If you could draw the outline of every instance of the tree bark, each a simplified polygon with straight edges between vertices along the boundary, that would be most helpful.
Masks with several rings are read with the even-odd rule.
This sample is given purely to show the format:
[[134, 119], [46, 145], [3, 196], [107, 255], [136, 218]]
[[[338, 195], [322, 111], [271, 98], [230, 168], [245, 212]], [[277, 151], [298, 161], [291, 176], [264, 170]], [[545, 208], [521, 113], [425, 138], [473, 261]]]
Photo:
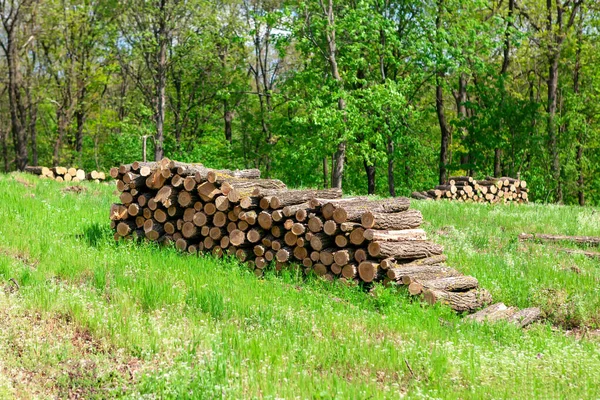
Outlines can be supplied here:
[[386, 148], [387, 152], [387, 163], [388, 161], [387, 169], [388, 189], [390, 196], [395, 197], [396, 195], [395, 183], [394, 174], [394, 145], [393, 138], [388, 135]]
[[[583, 161], [584, 143], [585, 139], [584, 130], [578, 127], [577, 138], [576, 163], [578, 173], [577, 186], [578, 202], [580, 206], [585, 206], [584, 180]], [[580, 18], [577, 31], [576, 61], [573, 76], [573, 88], [575, 96], [579, 95], [580, 89], [581, 58], [582, 44], [583, 18], [583, 12], [580, 10]]]
[[492, 302], [492, 298], [489, 292], [484, 289], [474, 289], [467, 292], [450, 292], [432, 289], [429, 289], [424, 292], [424, 297], [427, 302], [431, 304], [438, 302], [449, 306], [454, 310], [460, 312], [471, 312]]
[[[439, 64], [440, 60], [438, 62], [436, 76], [436, 110], [441, 132], [441, 139], [439, 163], [439, 183], [442, 184], [446, 182], [447, 178], [447, 167], [449, 156], [448, 157], [450, 138], [451, 134], [446, 119], [444, 107], [443, 88], [444, 72]], [[438, 0], [437, 3], [436, 27], [438, 39], [440, 42], [439, 33], [441, 26], [441, 14], [443, 10], [443, 0]], [[438, 51], [438, 58], [442, 58], [442, 54]], [[439, 46], [442, 44], [438, 42], [437, 45]]]
[[547, 47], [549, 67], [547, 85], [547, 128], [550, 152], [552, 177], [556, 184], [556, 202], [563, 203], [563, 191], [561, 177], [561, 165], [560, 160], [558, 130], [556, 124], [557, 99], [559, 75], [559, 63], [561, 55], [562, 46], [568, 30], [573, 24], [578, 11], [583, 1], [574, 1], [566, 25], [563, 20], [565, 9], [565, 4], [557, 4], [556, 9], [556, 21], [553, 20], [553, 0], [546, 0], [546, 6], [547, 19], [546, 28], [546, 32], [549, 36]]
[[373, 165], [369, 165], [369, 164], [365, 158], [363, 161], [367, 177], [367, 181], [368, 185], [367, 184], [368, 194], [370, 195], [375, 193], [375, 178], [376, 168], [374, 164]]
[[231, 145], [232, 141], [232, 123], [234, 115], [234, 112], [229, 109], [227, 98], [226, 100], [223, 100], [223, 110], [224, 128], [225, 138]]
[[326, 156], [323, 159], [323, 188], [326, 189], [329, 187], [329, 177], [328, 164], [328, 160]]
[[5, 22], [6, 38], [7, 42], [4, 48], [7, 60], [8, 68], [8, 83], [9, 105], [11, 124], [11, 129], [14, 143], [17, 169], [21, 171], [27, 166], [28, 157], [26, 131], [23, 122], [25, 111], [21, 97], [19, 71], [19, 50], [16, 35], [19, 28], [17, 25], [20, 22], [19, 11], [10, 10], [12, 18]]
[[366, 229], [392, 230], [411, 229], [418, 228], [423, 222], [423, 218], [421, 212], [417, 210], [407, 210], [407, 211], [396, 213], [376, 213], [366, 212], [361, 218], [361, 224]]
[[[340, 90], [343, 90], [343, 81], [340, 75], [337, 60], [337, 48], [334, 9], [333, 0], [329, 0], [326, 6], [322, 0], [319, 1], [324, 15], [327, 20], [326, 29], [327, 50], [328, 49], [327, 59], [333, 79], [338, 82]], [[346, 141], [342, 132], [338, 137], [339, 142], [334, 157], [334, 167], [332, 173], [332, 187], [342, 189], [342, 184], [345, 160], [346, 156]], [[345, 99], [341, 96], [338, 100], [338, 110], [344, 113], [346, 106]]]
[[157, 34], [158, 48], [157, 61], [158, 59], [156, 82], [156, 125], [155, 148], [155, 161], [161, 160], [164, 156], [163, 141], [164, 143], [164, 128], [165, 114], [166, 98], [167, 60], [168, 32], [166, 24], [166, 4], [167, 0], [161, 0], [159, 6], [160, 10], [159, 23], [159, 28]]
[[2, 147], [3, 168], [5, 173], [8, 172], [9, 168], [8, 152], [7, 135], [8, 137], [7, 131], [3, 129], [0, 129], [0, 139]]

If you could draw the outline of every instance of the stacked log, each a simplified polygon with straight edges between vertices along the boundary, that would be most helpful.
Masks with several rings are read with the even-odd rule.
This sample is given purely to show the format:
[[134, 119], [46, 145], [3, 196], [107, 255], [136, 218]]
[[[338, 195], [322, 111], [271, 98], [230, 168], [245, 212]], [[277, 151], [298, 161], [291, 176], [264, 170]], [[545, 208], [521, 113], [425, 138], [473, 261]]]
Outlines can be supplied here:
[[468, 202], [495, 203], [528, 203], [528, 190], [526, 181], [518, 179], [507, 177], [496, 178], [488, 177], [484, 180], [477, 181], [471, 177], [461, 176], [456, 177], [450, 177], [447, 183], [443, 185], [438, 185], [434, 189], [420, 192], [413, 192], [412, 197], [417, 199], [432, 200], [439, 200], [444, 199]]
[[27, 166], [25, 169], [26, 172], [40, 176], [42, 178], [52, 179], [59, 182], [81, 182], [87, 180], [99, 183], [106, 180], [106, 176], [105, 173], [94, 170], [86, 174], [86, 172], [82, 169], [62, 167], [54, 167], [50, 168], [42, 166]]
[[248, 265], [257, 276], [261, 276], [269, 265], [274, 265], [275, 269], [296, 268], [307, 274], [314, 274], [330, 281], [338, 279], [348, 284], [362, 284], [368, 287], [374, 283], [407, 285], [410, 294], [422, 296], [431, 303], [442, 302], [459, 311], [473, 311], [491, 302], [490, 293], [479, 287], [476, 278], [463, 276], [456, 270], [446, 266], [442, 247], [428, 240], [421, 226], [423, 219], [420, 211], [410, 209], [410, 200], [402, 197], [382, 200], [371, 200], [365, 197], [342, 198], [341, 189], [310, 190], [289, 190], [281, 180], [261, 179], [259, 170], [214, 170], [199, 164], [186, 164], [164, 159], [158, 162], [126, 164], [110, 170], [120, 192], [120, 203], [111, 206], [110, 217], [116, 240], [142, 238], [165, 245], [172, 244], [178, 249], [192, 254], [211, 253], [216, 256], [232, 255]]

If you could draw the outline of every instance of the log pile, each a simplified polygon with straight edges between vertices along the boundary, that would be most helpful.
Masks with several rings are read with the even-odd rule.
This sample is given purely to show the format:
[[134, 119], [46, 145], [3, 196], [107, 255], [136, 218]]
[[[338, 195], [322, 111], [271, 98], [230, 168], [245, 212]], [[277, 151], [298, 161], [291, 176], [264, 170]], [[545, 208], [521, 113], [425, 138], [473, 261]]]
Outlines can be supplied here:
[[94, 170], [86, 174], [86, 172], [82, 169], [62, 167], [54, 167], [50, 168], [41, 166], [25, 166], [25, 172], [37, 175], [43, 178], [52, 179], [59, 182], [81, 182], [87, 180], [99, 183], [106, 180], [106, 176], [105, 173]]
[[426, 239], [426, 233], [420, 226], [424, 220], [420, 212], [409, 208], [410, 200], [402, 197], [383, 200], [371, 200], [365, 197], [342, 198], [340, 189], [310, 190], [289, 190], [281, 180], [261, 179], [259, 170], [214, 170], [199, 164], [186, 164], [164, 159], [158, 162], [135, 162], [110, 170], [120, 192], [120, 203], [112, 205], [110, 212], [111, 225], [116, 240], [139, 238], [174, 246], [181, 251], [194, 254], [211, 253], [216, 256], [231, 255], [246, 263], [258, 277], [263, 275], [266, 267], [273, 264], [278, 271], [284, 268], [298, 268], [307, 274], [313, 273], [327, 280], [338, 279], [350, 285], [361, 283], [368, 286], [375, 282], [406, 285], [410, 294], [422, 296], [429, 303], [442, 302], [457, 311], [472, 312], [492, 302], [489, 292], [479, 287], [477, 280], [446, 266], [442, 247]]
[[471, 177], [461, 176], [450, 177], [447, 183], [443, 185], [438, 185], [434, 189], [420, 192], [413, 192], [412, 197], [417, 199], [428, 200], [439, 200], [444, 199], [468, 202], [493, 203], [528, 203], [528, 190], [526, 181], [507, 177], [496, 178], [488, 177], [484, 180], [477, 181]]

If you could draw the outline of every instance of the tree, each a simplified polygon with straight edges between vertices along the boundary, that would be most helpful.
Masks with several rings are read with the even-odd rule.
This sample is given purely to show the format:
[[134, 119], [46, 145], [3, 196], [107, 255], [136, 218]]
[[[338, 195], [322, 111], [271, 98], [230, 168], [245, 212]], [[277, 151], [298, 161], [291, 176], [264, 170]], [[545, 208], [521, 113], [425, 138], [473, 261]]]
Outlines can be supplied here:
[[11, 128], [16, 156], [16, 165], [19, 170], [23, 170], [28, 163], [27, 132], [26, 104], [22, 94], [22, 77], [21, 64], [22, 52], [33, 40], [32, 36], [27, 37], [28, 32], [25, 28], [26, 22], [35, 15], [35, 2], [31, 0], [1, 0], [0, 5], [0, 14], [5, 37], [0, 43], [6, 58], [8, 68], [8, 91]]

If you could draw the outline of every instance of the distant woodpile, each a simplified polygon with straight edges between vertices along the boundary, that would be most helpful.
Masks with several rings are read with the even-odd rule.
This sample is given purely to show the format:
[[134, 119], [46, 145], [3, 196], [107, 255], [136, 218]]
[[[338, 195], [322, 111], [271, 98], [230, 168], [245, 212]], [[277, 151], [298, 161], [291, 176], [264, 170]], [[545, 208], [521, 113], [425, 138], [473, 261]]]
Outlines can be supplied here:
[[495, 203], [528, 203], [528, 191], [526, 181], [507, 177], [496, 178], [488, 177], [484, 180], [476, 181], [472, 177], [460, 176], [456, 177], [451, 177], [445, 185], [438, 185], [434, 189], [420, 192], [413, 192], [412, 197], [418, 199], [428, 199], [437, 200], [446, 199], [466, 202]]
[[327, 280], [339, 279], [349, 284], [380, 282], [386, 284], [405, 284], [412, 295], [421, 295], [431, 303], [442, 301], [458, 311], [473, 311], [492, 301], [489, 292], [478, 287], [478, 281], [444, 265], [446, 257], [441, 246], [427, 240], [425, 231], [419, 228], [423, 221], [420, 211], [409, 209], [410, 200], [402, 197], [382, 200], [371, 200], [365, 197], [343, 198], [340, 189], [312, 190], [289, 190], [281, 180], [261, 179], [259, 170], [213, 170], [198, 164], [186, 164], [164, 159], [159, 162], [136, 162], [111, 169], [111, 176], [116, 178], [121, 202], [112, 206], [110, 214], [111, 226], [115, 231], [115, 239], [146, 239], [166, 245], [175, 245], [179, 250], [194, 254], [211, 252], [214, 256], [233, 255], [250, 267], [257, 276], [261, 276], [268, 265], [273, 264], [278, 271], [284, 268], [300, 268], [305, 273], [313, 273]]
[[100, 172], [94, 170], [86, 174], [86, 172], [82, 169], [62, 167], [54, 167], [50, 168], [41, 166], [26, 166], [25, 172], [38, 175], [42, 178], [52, 179], [59, 182], [71, 182], [94, 181], [99, 183], [107, 179], [104, 172]]

